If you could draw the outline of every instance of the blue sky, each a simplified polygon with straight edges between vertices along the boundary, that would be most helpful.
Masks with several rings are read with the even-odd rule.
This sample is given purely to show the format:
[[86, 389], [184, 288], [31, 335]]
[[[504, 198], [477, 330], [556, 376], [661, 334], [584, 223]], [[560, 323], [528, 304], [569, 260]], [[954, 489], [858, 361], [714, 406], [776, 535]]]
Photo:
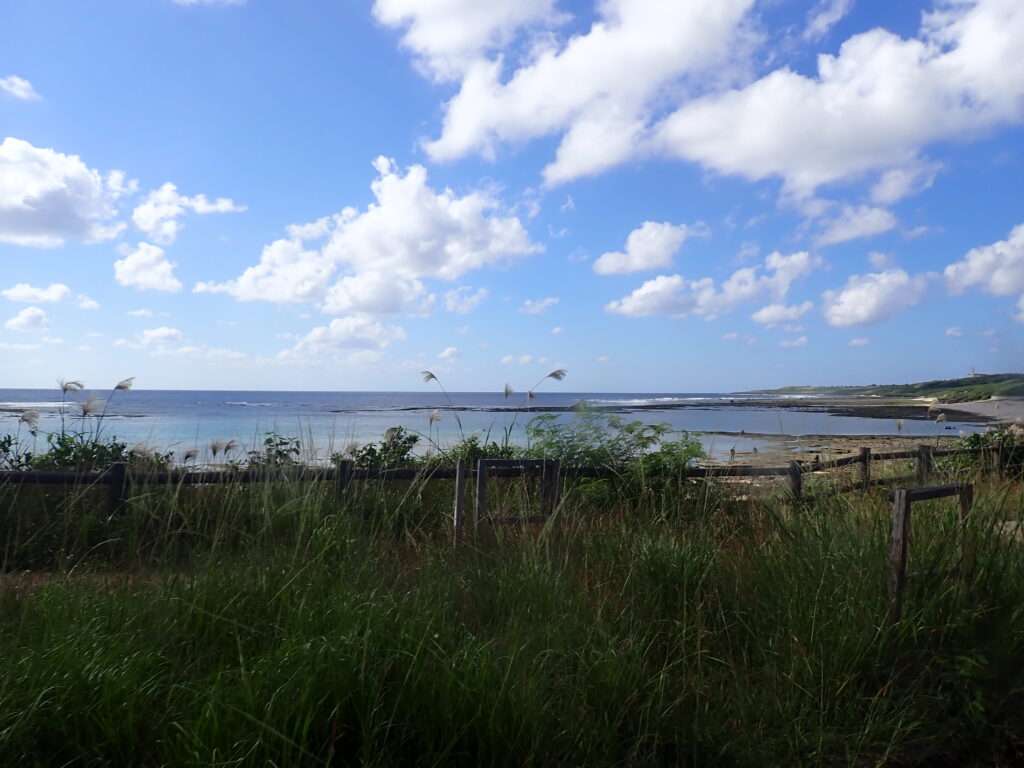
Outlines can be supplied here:
[[1021, 369], [1024, 358], [1024, 58], [1024, 4], [1013, 0], [884, 3], [864, 0], [601, 0], [369, 0], [365, 2], [249, 0], [35, 0], [5, 6], [0, 42], [0, 387], [47, 387], [63, 376], [100, 387], [132, 375], [143, 388], [415, 390], [422, 369], [432, 369], [451, 391], [527, 387], [556, 366], [570, 371], [561, 388], [574, 391], [716, 391], [778, 385], [896, 382]]

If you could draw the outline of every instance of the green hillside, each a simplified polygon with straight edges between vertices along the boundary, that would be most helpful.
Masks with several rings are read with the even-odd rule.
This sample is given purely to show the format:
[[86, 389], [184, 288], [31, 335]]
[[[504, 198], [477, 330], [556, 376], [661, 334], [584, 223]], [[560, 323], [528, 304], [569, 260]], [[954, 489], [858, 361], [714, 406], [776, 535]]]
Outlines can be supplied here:
[[1024, 374], [1018, 373], [982, 375], [953, 379], [931, 381], [908, 384], [896, 384], [857, 386], [792, 386], [767, 390], [754, 390], [741, 394], [812, 394], [848, 397], [862, 396], [883, 397], [930, 397], [948, 403], [975, 401], [989, 399], [994, 396], [1011, 397], [1024, 397]]

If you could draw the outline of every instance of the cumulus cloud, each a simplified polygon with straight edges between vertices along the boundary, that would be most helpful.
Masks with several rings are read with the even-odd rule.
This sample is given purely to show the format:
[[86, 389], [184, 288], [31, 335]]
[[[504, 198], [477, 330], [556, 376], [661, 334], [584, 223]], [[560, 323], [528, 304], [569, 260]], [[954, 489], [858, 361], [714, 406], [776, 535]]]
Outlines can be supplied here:
[[97, 301], [85, 294], [79, 294], [76, 298], [78, 308], [88, 310], [100, 309], [100, 305]]
[[35, 287], [25, 283], [19, 283], [11, 288], [0, 291], [3, 296], [9, 300], [24, 303], [53, 303], [67, 300], [71, 295], [71, 290], [66, 284], [51, 284], [47, 288]]
[[[291, 349], [281, 352], [278, 357], [287, 360], [315, 362], [326, 358], [338, 360], [369, 361], [376, 359], [380, 352], [394, 342], [405, 338], [405, 330], [398, 326], [386, 326], [367, 317], [347, 316], [333, 319], [328, 325], [315, 327], [299, 340]], [[353, 352], [359, 356], [352, 358]]]
[[884, 172], [870, 191], [870, 196], [873, 203], [884, 205], [891, 205], [908, 196], [923, 191], [932, 185], [938, 173], [942, 168], [941, 164], [929, 162], [912, 162], [903, 167], [892, 168]]
[[457, 78], [484, 53], [507, 44], [518, 29], [531, 24], [559, 22], [563, 18], [554, 12], [554, 0], [422, 0], [376, 0], [373, 9], [374, 17], [385, 26], [404, 29], [402, 44], [416, 55], [417, 61], [424, 73], [439, 80]]
[[158, 328], [143, 330], [138, 336], [139, 343], [143, 346], [147, 346], [161, 344], [166, 344], [175, 341], [180, 341], [183, 336], [182, 332], [177, 329], [164, 326]]
[[851, 276], [842, 289], [826, 291], [823, 295], [825, 317], [829, 324], [840, 327], [867, 326], [889, 319], [904, 310], [919, 303], [926, 293], [927, 280], [924, 275], [911, 276], [901, 268], [882, 272]]
[[549, 297], [533, 300], [529, 299], [524, 302], [519, 311], [528, 314], [540, 314], [545, 312], [545, 311], [559, 302], [559, 297]]
[[841, 214], [834, 218], [825, 222], [823, 231], [816, 240], [818, 246], [825, 246], [876, 235], [893, 229], [897, 223], [896, 217], [886, 209], [862, 205], [860, 206], [844, 206]]
[[[421, 279], [454, 280], [475, 269], [540, 252], [542, 247], [532, 242], [521, 222], [488, 193], [476, 190], [459, 197], [450, 188], [438, 192], [428, 185], [426, 168], [415, 164], [403, 175], [392, 160], [380, 157], [373, 164], [379, 175], [370, 186], [377, 200], [363, 211], [352, 208], [314, 222], [288, 227], [288, 237], [265, 246], [258, 264], [247, 269], [237, 279], [222, 283], [198, 282], [195, 291], [225, 292], [242, 301], [261, 300], [280, 303], [321, 302], [324, 311], [373, 313], [375, 307], [390, 311], [411, 301], [419, 307], [425, 292]], [[386, 301], [378, 292], [384, 280], [400, 286], [401, 301]], [[348, 272], [331, 285], [337, 271]]]
[[755, 322], [766, 325], [770, 328], [780, 324], [795, 321], [801, 317], [813, 308], [813, 302], [806, 301], [801, 304], [789, 306], [777, 303], [768, 305], [754, 313], [751, 317]]
[[630, 316], [666, 315], [676, 317], [695, 315], [710, 319], [729, 312], [742, 304], [767, 298], [778, 304], [782, 301], [794, 281], [808, 275], [823, 264], [821, 259], [806, 252], [784, 255], [776, 252], [769, 255], [763, 264], [738, 270], [718, 287], [711, 278], [688, 280], [680, 275], [662, 275], [647, 281], [626, 297], [607, 303], [605, 311]]
[[1006, 239], [970, 250], [962, 260], [952, 263], [945, 268], [944, 274], [949, 290], [954, 293], [961, 293], [974, 286], [990, 294], [1002, 296], [1024, 293], [1024, 224], [1016, 225]]
[[174, 263], [167, 260], [163, 249], [145, 242], [140, 242], [134, 251], [127, 247], [121, 250], [125, 258], [114, 262], [115, 278], [119, 284], [143, 290], [154, 290], [166, 292], [178, 292], [182, 287], [180, 281], [173, 276]]
[[21, 332], [41, 332], [50, 328], [50, 324], [46, 315], [45, 311], [35, 306], [31, 306], [22, 310], [16, 315], [5, 322], [5, 327], [10, 330]]
[[835, 24], [851, 11], [855, 0], [820, 0], [815, 8], [809, 13], [807, 24], [802, 35], [805, 40], [815, 41], [825, 37]]
[[701, 229], [695, 230], [684, 225], [673, 225], [667, 222], [657, 222], [647, 221], [628, 235], [624, 252], [607, 252], [597, 259], [593, 266], [594, 271], [600, 274], [620, 274], [651, 269], [670, 267], [674, 257], [688, 236], [702, 233]]
[[860, 337], [862, 338], [853, 338], [848, 342], [847, 346], [854, 347], [862, 347], [866, 346], [870, 344], [870, 340], [867, 338]]
[[14, 97], [23, 100], [36, 100], [40, 98], [29, 81], [13, 74], [0, 79], [0, 91], [5, 92]]
[[965, 336], [962, 328], [957, 326], [946, 328], [945, 335], [946, 337], [959, 338]]
[[112, 172], [105, 177], [98, 171], [90, 168], [76, 155], [66, 155], [47, 148], [38, 148], [26, 141], [9, 137], [0, 144], [0, 241], [17, 245], [44, 248], [59, 247], [69, 238], [91, 243], [106, 240], [117, 236], [125, 225], [111, 220], [117, 215], [115, 204], [118, 198], [133, 188], [121, 172]]
[[[787, 195], [805, 199], [820, 185], [858, 177], [870, 171], [920, 167], [920, 150], [937, 141], [971, 136], [986, 128], [1021, 121], [1024, 90], [1024, 60], [1019, 54], [1019, 42], [1024, 36], [1024, 5], [1016, 0], [979, 0], [975, 2], [949, 2], [924, 15], [918, 38], [905, 39], [878, 27], [845, 40], [837, 55], [820, 55], [815, 78], [782, 68], [744, 87], [721, 93], [712, 93], [682, 105], [655, 129], [655, 149], [726, 174], [736, 174], [752, 180], [782, 178]], [[880, 202], [896, 194], [882, 191]]]
[[801, 336], [794, 339], [788, 339], [780, 341], [779, 346], [783, 348], [799, 348], [807, 345], [809, 340], [806, 336]]
[[447, 103], [440, 137], [424, 145], [433, 160], [449, 160], [475, 153], [491, 157], [500, 143], [518, 143], [546, 135], [562, 135], [555, 159], [543, 172], [549, 185], [602, 171], [630, 157], [645, 134], [654, 107], [684, 76], [705, 70], [728, 57], [739, 25], [754, 0], [698, 0], [666, 3], [661, 0], [610, 0], [596, 4], [596, 19], [588, 31], [560, 42], [554, 35], [536, 38], [524, 63], [505, 78], [505, 57], [477, 57], [462, 67], [460, 92]]
[[150, 192], [139, 206], [133, 210], [132, 219], [135, 226], [157, 244], [166, 245], [173, 243], [183, 225], [177, 220], [188, 211], [200, 214], [238, 212], [247, 210], [245, 206], [238, 205], [228, 198], [218, 198], [211, 202], [202, 194], [190, 197], [181, 195], [173, 183], [167, 181], [159, 188]]
[[461, 286], [445, 293], [445, 310], [458, 314], [466, 314], [473, 310], [487, 297], [488, 293], [487, 289], [481, 288], [473, 294], [471, 286]]
[[384, 316], [401, 314], [426, 315], [432, 311], [436, 296], [427, 293], [422, 281], [391, 276], [379, 271], [367, 271], [350, 276], [342, 277], [328, 289], [321, 308], [325, 313], [338, 314], [360, 314]]
[[506, 365], [513, 364], [517, 364], [524, 365], [532, 363], [534, 359], [532, 355], [527, 354], [519, 355], [513, 355], [509, 354], [502, 357], [500, 361], [501, 363]]
[[438, 354], [438, 359], [448, 362], [453, 362], [461, 357], [458, 347], [448, 347]]

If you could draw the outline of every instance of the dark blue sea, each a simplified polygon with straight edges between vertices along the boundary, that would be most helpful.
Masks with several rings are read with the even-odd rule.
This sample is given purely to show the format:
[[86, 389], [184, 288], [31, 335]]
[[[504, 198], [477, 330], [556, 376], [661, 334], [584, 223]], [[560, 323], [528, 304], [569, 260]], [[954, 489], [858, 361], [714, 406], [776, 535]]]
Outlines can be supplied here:
[[799, 397], [799, 407], [771, 407], [774, 401], [793, 406], [795, 397], [717, 393], [581, 393], [539, 392], [531, 399], [517, 392], [506, 399], [502, 393], [382, 392], [293, 392], [141, 390], [94, 393], [100, 400], [91, 414], [83, 416], [79, 403], [86, 401], [89, 391], [63, 396], [56, 389], [0, 389], [0, 434], [20, 432], [22, 440], [33, 440], [19, 415], [27, 409], [39, 413], [39, 447], [45, 446], [44, 434], [64, 428], [77, 431], [101, 430], [101, 435], [180, 454], [193, 448], [205, 457], [213, 440], [238, 440], [242, 451], [259, 445], [270, 431], [300, 439], [306, 458], [324, 458], [332, 452], [382, 439], [385, 430], [399, 425], [421, 435], [420, 452], [435, 450], [474, 433], [500, 441], [507, 435], [516, 444], [526, 444], [525, 423], [542, 413], [554, 413], [559, 420], [575, 419], [572, 409], [582, 403], [613, 412], [625, 419], [670, 424], [675, 429], [702, 433], [701, 439], [710, 454], [723, 457], [734, 447], [739, 454], [766, 443], [778, 443], [783, 436], [818, 435], [902, 435], [927, 437], [983, 430], [981, 423], [950, 421], [940, 425], [929, 419], [907, 419], [901, 427], [896, 419], [843, 415], [831, 412], [813, 397]]

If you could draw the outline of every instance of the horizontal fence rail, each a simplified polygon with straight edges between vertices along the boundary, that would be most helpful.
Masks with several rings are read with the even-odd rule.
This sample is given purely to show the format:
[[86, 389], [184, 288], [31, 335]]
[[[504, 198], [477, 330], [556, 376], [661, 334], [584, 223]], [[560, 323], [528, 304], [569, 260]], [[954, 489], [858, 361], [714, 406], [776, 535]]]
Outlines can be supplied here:
[[[126, 499], [128, 488], [133, 485], [207, 485], [270, 482], [331, 482], [342, 492], [352, 481], [420, 481], [453, 479], [463, 483], [471, 478], [479, 485], [480, 466], [472, 467], [465, 463], [451, 467], [356, 468], [351, 460], [342, 460], [332, 467], [271, 467], [254, 469], [216, 470], [133, 471], [121, 463], [99, 472], [33, 470], [0, 472], [0, 485], [108, 485], [111, 507], [120, 507]], [[857, 455], [825, 461], [792, 461], [785, 467], [761, 467], [742, 465], [692, 466], [678, 473], [687, 478], [787, 478], [790, 494], [798, 500], [803, 496], [803, 475], [858, 465], [860, 469], [860, 480], [835, 489], [841, 493], [916, 480], [922, 482], [933, 472], [934, 458], [991, 454], [993, 471], [1002, 475], [1008, 468], [1009, 447], [1000, 445], [977, 448], [936, 450], [930, 445], [921, 445], [914, 451], [875, 452], [863, 447]], [[546, 493], [557, 486], [557, 478], [572, 481], [584, 479], [615, 479], [623, 477], [623, 472], [607, 467], [557, 467], [555, 481], [549, 478], [551, 460], [525, 458], [505, 460], [486, 460], [485, 474], [490, 478], [512, 478], [539, 472], [544, 473]], [[871, 478], [871, 468], [876, 461], [915, 460], [915, 474], [886, 478]]]

